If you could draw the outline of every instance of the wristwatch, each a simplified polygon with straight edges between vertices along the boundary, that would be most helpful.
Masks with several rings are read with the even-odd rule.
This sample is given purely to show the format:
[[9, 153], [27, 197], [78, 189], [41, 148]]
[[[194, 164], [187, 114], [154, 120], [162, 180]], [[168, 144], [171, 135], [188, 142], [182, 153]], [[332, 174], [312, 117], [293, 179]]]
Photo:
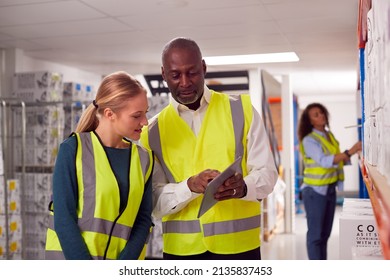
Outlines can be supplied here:
[[350, 158], [352, 155], [348, 153], [350, 152], [347, 150], [345, 150], [344, 153], [345, 154]]

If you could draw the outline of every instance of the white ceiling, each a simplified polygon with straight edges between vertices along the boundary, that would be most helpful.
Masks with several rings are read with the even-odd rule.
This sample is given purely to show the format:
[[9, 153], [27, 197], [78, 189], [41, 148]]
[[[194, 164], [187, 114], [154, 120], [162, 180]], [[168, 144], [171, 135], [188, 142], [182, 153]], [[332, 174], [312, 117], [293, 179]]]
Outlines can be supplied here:
[[243, 65], [231, 67], [208, 67], [209, 71], [230, 70], [243, 70], [260, 67], [274, 75], [289, 74], [294, 91], [297, 95], [311, 95], [315, 94], [330, 95], [351, 94], [356, 93], [358, 70], [357, 23], [358, 0], [184, 0], [10, 0], [0, 0], [0, 48], [18, 48], [23, 50], [26, 56], [64, 64], [95, 73], [104, 74], [118, 70], [125, 70], [133, 74], [155, 74], [160, 72], [160, 55], [163, 45], [173, 37], [184, 36], [194, 38], [202, 48], [203, 56], [295, 51], [300, 58], [300, 62], [257, 65]]

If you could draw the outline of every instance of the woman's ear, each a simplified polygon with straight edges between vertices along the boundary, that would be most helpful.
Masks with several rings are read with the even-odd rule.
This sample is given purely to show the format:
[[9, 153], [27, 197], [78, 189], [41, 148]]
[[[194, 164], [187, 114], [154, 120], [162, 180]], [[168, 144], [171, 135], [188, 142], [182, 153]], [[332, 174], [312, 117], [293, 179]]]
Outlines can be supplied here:
[[110, 108], [106, 108], [103, 113], [106, 118], [112, 120], [114, 117], [114, 113]]

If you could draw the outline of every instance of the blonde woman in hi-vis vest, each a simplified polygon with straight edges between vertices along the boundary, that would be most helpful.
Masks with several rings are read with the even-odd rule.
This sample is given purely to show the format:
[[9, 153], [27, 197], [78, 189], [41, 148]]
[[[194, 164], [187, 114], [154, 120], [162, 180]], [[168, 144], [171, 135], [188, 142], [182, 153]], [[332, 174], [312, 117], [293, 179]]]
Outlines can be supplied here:
[[300, 187], [306, 214], [308, 231], [306, 237], [307, 254], [310, 260], [327, 260], [327, 243], [331, 233], [336, 205], [336, 187], [339, 191], [343, 191], [344, 175], [343, 168], [344, 164], [350, 164], [350, 157], [360, 151], [362, 146], [360, 140], [349, 149], [341, 153], [339, 143], [329, 129], [329, 113], [325, 106], [319, 103], [312, 103], [305, 108], [301, 115], [298, 127], [298, 134], [300, 145], [300, 151], [302, 155], [304, 164], [303, 183]]
[[153, 154], [135, 143], [140, 137], [142, 127], [148, 124], [146, 114], [148, 107], [146, 91], [137, 80], [126, 72], [115, 72], [105, 77], [99, 87], [96, 97], [83, 113], [75, 132], [60, 145], [53, 176], [53, 202], [50, 206], [52, 213], [46, 241], [46, 259], [127, 260], [144, 259], [147, 239], [152, 226], [151, 216], [152, 208], [152, 195], [151, 176], [153, 165]]

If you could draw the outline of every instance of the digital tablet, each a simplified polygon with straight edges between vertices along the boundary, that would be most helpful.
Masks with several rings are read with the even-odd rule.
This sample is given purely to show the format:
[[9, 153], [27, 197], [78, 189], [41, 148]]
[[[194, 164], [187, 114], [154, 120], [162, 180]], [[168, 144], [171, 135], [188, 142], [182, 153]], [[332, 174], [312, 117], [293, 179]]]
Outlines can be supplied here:
[[198, 214], [198, 218], [201, 216], [219, 201], [214, 198], [214, 194], [215, 194], [218, 187], [223, 184], [224, 181], [235, 174], [236, 172], [240, 172], [241, 159], [242, 157], [241, 156], [238, 158], [229, 166], [221, 173], [211, 181], [208, 184], [205, 191], [201, 204]]

